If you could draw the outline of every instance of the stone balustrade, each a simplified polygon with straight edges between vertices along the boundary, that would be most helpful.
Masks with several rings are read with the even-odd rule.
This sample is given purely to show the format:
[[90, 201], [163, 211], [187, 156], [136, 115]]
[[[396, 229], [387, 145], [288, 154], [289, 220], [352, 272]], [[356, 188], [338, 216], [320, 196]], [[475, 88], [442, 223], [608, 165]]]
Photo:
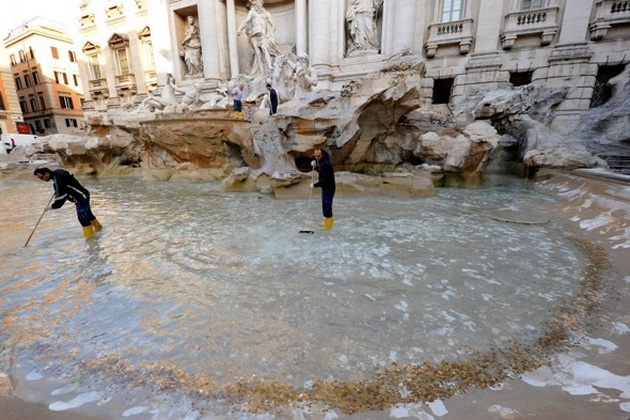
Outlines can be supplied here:
[[105, 91], [105, 93], [108, 89], [108, 87], [106, 79], [102, 78], [103, 79], [99, 79], [89, 80], [89, 87], [90, 93], [97, 93]]
[[549, 7], [533, 10], [512, 12], [507, 14], [505, 18], [505, 24], [503, 33], [501, 36], [502, 47], [505, 51], [511, 49], [514, 43], [519, 36], [523, 36], [536, 34], [540, 34], [540, 45], [545, 46], [550, 44], [559, 29], [559, 24], [557, 23], [559, 7]]
[[459, 44], [459, 52], [463, 55], [468, 53], [473, 42], [473, 20], [469, 18], [460, 20], [448, 22], [430, 24], [429, 29], [428, 40], [425, 47], [428, 58], [433, 58], [438, 48], [446, 45]]
[[610, 28], [614, 25], [630, 25], [630, 1], [608, 0], [602, 0], [597, 2], [596, 6], [597, 6], [596, 16], [589, 26], [591, 40], [600, 40], [604, 38]]

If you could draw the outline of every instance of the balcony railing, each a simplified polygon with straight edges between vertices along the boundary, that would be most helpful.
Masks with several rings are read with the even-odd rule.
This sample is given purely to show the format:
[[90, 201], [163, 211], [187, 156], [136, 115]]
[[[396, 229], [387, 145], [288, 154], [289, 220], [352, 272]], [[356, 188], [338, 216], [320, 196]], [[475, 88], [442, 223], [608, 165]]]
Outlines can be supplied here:
[[126, 74], [122, 75], [116, 75], [116, 90], [119, 92], [128, 90], [136, 92], [137, 88], [135, 80], [135, 76], [132, 74]]
[[102, 78], [103, 79], [99, 79], [89, 80], [89, 89], [91, 94], [106, 91], [104, 92], [108, 91], [108, 88], [106, 79]]
[[546, 8], [524, 11], [513, 12], [506, 15], [504, 30], [501, 39], [503, 49], [511, 49], [514, 43], [519, 36], [533, 35], [540, 34], [540, 45], [544, 46], [550, 44], [559, 29], [559, 25], [557, 22], [559, 7], [548, 7]]
[[429, 31], [426, 47], [426, 51], [427, 57], [431, 58], [435, 56], [437, 49], [441, 46], [459, 44], [459, 51], [462, 55], [468, 53], [473, 42], [473, 20], [469, 18], [455, 21], [430, 24], [428, 29]]
[[590, 31], [590, 36], [592, 40], [599, 40], [604, 38], [610, 28], [614, 25], [630, 25], [630, 1], [608, 0], [601, 0], [596, 3], [597, 10], [595, 19], [591, 22], [589, 27]]

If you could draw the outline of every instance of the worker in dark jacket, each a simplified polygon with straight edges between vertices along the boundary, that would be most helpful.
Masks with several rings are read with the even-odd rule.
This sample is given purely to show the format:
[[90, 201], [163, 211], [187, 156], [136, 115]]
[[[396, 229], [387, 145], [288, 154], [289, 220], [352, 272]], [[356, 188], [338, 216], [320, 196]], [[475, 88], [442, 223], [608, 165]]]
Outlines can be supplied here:
[[330, 229], [333, 227], [334, 219], [332, 209], [333, 198], [335, 193], [336, 187], [334, 172], [329, 155], [326, 151], [318, 147], [314, 152], [315, 161], [312, 163], [315, 169], [318, 173], [318, 183], [311, 184], [311, 188], [322, 188], [322, 193], [321, 197], [322, 201], [322, 207], [324, 219], [321, 229]]
[[266, 86], [269, 93], [270, 113], [270, 115], [275, 115], [277, 112], [278, 105], [279, 101], [277, 91], [273, 88], [271, 84], [268, 83]]
[[83, 233], [86, 239], [93, 237], [95, 230], [101, 230], [102, 226], [93, 214], [90, 207], [90, 194], [88, 190], [80, 184], [71, 173], [63, 169], [57, 169], [53, 171], [45, 167], [35, 169], [34, 175], [41, 180], [47, 182], [52, 179], [54, 184], [55, 198], [50, 207], [45, 210], [49, 210], [61, 208], [67, 200], [74, 203], [76, 208], [78, 219], [83, 228]]

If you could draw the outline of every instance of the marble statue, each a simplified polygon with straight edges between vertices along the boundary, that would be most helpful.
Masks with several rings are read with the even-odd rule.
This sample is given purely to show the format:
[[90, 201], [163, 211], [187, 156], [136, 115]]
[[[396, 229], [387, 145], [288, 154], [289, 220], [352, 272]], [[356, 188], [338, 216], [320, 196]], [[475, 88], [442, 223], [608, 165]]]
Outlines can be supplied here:
[[168, 106], [176, 105], [178, 103], [175, 89], [173, 88], [175, 79], [171, 74], [167, 74], [167, 83], [161, 89], [159, 94], [152, 92], [148, 97], [143, 100], [137, 108], [136, 112], [148, 111], [153, 112], [157, 110], [162, 110]]
[[294, 65], [286, 54], [282, 54], [276, 57], [272, 71], [271, 78], [272, 84], [278, 93], [281, 102], [285, 102], [291, 100], [295, 93]]
[[376, 23], [377, 13], [384, 0], [350, 0], [346, 16], [347, 27], [350, 37], [350, 41], [347, 50], [348, 55], [357, 51], [372, 50], [380, 50], [380, 43], [378, 37]]
[[310, 64], [309, 56], [305, 53], [298, 54], [297, 61], [292, 66], [294, 70], [294, 77], [296, 86], [295, 91], [295, 97], [299, 97], [308, 92], [312, 91], [318, 82], [317, 74], [314, 68]]
[[185, 36], [181, 43], [183, 50], [181, 54], [187, 66], [187, 76], [197, 76], [202, 75], [203, 69], [201, 45], [201, 41], [199, 33], [199, 29], [194, 25], [194, 16], [188, 16], [187, 18], [188, 26], [185, 32]]
[[183, 112], [190, 110], [195, 110], [200, 108], [200, 102], [201, 84], [197, 83], [185, 89], [177, 87], [174, 82], [170, 84], [174, 91], [183, 94], [183, 96], [178, 104], [175, 108], [176, 111]]
[[249, 76], [253, 77], [265, 75], [269, 75], [273, 64], [272, 57], [279, 55], [279, 50], [275, 40], [275, 27], [270, 14], [263, 8], [263, 0], [251, 0], [251, 6], [246, 18], [241, 24], [236, 32], [239, 36], [244, 29], [254, 54], [253, 64]]

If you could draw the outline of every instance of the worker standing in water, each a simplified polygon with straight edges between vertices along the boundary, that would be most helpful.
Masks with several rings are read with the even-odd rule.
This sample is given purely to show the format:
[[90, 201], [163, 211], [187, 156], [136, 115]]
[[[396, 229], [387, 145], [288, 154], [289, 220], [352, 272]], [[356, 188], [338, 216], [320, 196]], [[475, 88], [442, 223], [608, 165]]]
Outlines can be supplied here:
[[63, 169], [57, 169], [53, 171], [47, 167], [34, 169], [34, 175], [39, 179], [45, 182], [53, 181], [55, 194], [54, 195], [54, 200], [50, 206], [45, 209], [45, 211], [61, 208], [67, 200], [76, 204], [75, 205], [78, 219], [83, 229], [83, 233], [86, 239], [93, 238], [95, 230], [101, 230], [102, 226], [92, 212], [90, 205], [90, 194], [88, 190], [80, 184], [71, 173]]
[[326, 230], [333, 228], [334, 219], [332, 209], [332, 205], [336, 187], [334, 172], [329, 155], [326, 151], [320, 148], [316, 148], [312, 156], [315, 157], [314, 168], [318, 173], [318, 182], [311, 184], [311, 188], [322, 188], [322, 193], [321, 198], [323, 215], [324, 219], [321, 228]]

